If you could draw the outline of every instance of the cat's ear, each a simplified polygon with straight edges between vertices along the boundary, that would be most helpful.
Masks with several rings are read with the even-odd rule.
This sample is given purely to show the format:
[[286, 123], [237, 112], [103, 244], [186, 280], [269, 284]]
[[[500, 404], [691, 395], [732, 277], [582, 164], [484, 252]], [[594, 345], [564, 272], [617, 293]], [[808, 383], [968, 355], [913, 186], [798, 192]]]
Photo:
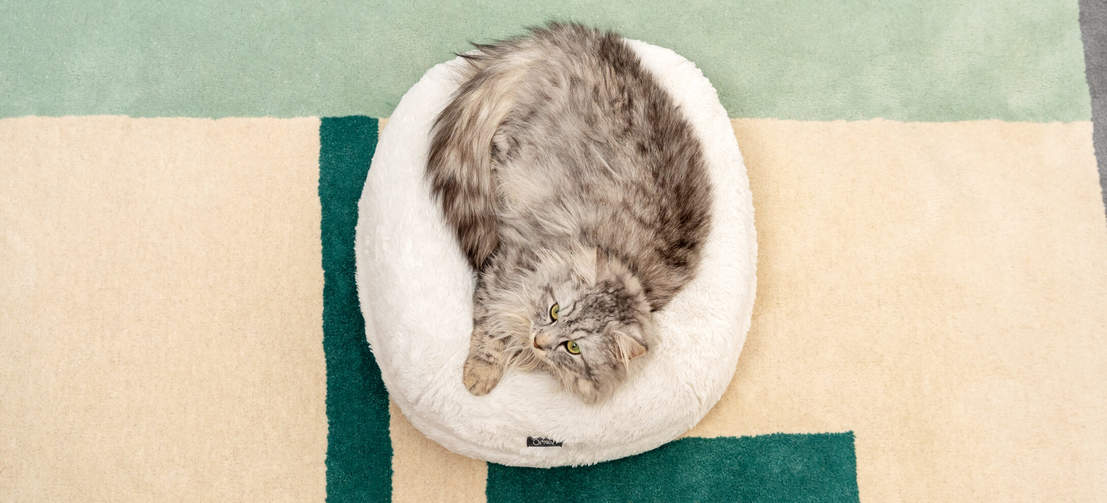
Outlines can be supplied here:
[[625, 356], [627, 360], [633, 359], [643, 355], [648, 351], [648, 347], [640, 331], [635, 328], [630, 330], [621, 330], [615, 332], [616, 343], [621, 354]]

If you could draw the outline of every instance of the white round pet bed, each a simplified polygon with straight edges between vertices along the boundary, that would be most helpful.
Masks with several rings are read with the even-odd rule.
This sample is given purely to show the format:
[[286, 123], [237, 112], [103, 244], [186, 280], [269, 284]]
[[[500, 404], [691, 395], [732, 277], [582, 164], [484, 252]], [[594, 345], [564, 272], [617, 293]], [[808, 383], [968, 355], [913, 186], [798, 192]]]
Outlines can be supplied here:
[[357, 285], [369, 343], [391, 398], [415, 428], [453, 452], [502, 464], [538, 467], [590, 464], [643, 452], [662, 445], [691, 429], [715, 404], [731, 381], [750, 321], [755, 289], [756, 245], [751, 194], [742, 158], [727, 116], [712, 86], [695, 65], [670, 50], [635, 41], [628, 42], [680, 107], [703, 143], [713, 186], [712, 223], [698, 275], [657, 315], [659, 342], [643, 357], [632, 361], [628, 378], [607, 401], [593, 406], [560, 389], [554, 378], [544, 373], [509, 370], [489, 395], [472, 396], [462, 384], [462, 368], [469, 348], [474, 277], [424, 180], [430, 126], [457, 86], [456, 69], [465, 63], [459, 58], [433, 67], [405, 94], [381, 134], [360, 200], [356, 244]]

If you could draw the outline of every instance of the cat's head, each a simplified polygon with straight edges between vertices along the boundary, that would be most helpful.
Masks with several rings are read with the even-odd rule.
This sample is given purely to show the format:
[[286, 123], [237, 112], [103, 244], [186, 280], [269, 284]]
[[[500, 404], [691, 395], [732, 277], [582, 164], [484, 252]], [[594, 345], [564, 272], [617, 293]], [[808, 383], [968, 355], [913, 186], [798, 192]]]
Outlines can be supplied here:
[[565, 388], [575, 393], [587, 402], [594, 403], [608, 396], [625, 377], [630, 360], [646, 354], [655, 339], [650, 306], [640, 282], [624, 263], [593, 248], [581, 248], [567, 255], [550, 255], [540, 260], [535, 275], [540, 289], [533, 294], [531, 320], [531, 351], [536, 360], [558, 378]]

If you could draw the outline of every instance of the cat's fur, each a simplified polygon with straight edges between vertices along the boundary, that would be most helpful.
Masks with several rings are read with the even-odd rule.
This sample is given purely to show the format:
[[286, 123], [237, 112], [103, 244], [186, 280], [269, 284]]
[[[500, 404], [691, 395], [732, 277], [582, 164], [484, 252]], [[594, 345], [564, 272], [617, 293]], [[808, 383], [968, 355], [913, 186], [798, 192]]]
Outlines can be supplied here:
[[[478, 271], [470, 350], [463, 374], [464, 385], [477, 396], [491, 391], [508, 366], [545, 369], [589, 403], [602, 399], [624, 378], [629, 360], [643, 354], [656, 342], [652, 318], [694, 275], [710, 223], [710, 188], [701, 145], [674, 103], [618, 35], [577, 25], [552, 23], [520, 37], [478, 47], [464, 57], [469, 61], [459, 89], [435, 121], [427, 168], [428, 182], [471, 265]], [[549, 310], [555, 302], [561, 307], [558, 319], [552, 321]], [[579, 354], [570, 354], [569, 347], [579, 347]]]

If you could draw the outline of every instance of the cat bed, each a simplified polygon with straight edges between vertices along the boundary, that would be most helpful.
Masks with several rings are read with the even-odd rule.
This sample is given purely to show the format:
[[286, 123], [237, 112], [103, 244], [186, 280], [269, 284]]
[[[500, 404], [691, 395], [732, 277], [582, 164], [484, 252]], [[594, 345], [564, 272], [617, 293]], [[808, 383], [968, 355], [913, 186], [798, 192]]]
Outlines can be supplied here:
[[462, 369], [469, 347], [474, 276], [423, 179], [431, 124], [458, 85], [455, 69], [465, 63], [459, 58], [433, 67], [405, 94], [381, 134], [360, 201], [356, 243], [357, 286], [368, 339], [391, 399], [418, 430], [448, 449], [462, 455], [508, 465], [539, 467], [590, 464], [648, 451], [678, 437], [696, 425], [722, 395], [732, 379], [750, 321], [755, 289], [756, 245], [751, 194], [742, 158], [726, 113], [709, 81], [694, 64], [665, 48], [629, 40], [643, 62], [676, 101], [703, 143], [713, 186], [712, 223], [697, 276], [656, 316], [660, 341], [645, 356], [632, 360], [627, 379], [607, 401], [591, 406], [560, 387], [547, 373], [509, 369], [488, 396], [471, 396], [462, 383]]

